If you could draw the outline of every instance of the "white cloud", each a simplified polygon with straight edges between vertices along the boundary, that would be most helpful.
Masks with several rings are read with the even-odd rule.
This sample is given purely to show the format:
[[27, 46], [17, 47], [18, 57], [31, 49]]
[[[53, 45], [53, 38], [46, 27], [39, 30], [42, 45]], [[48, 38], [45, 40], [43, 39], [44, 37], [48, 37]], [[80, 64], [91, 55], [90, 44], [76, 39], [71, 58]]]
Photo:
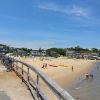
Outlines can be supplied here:
[[73, 7], [70, 11], [70, 13], [75, 15], [76, 16], [82, 16], [87, 17], [88, 16], [88, 12], [84, 9], [80, 7], [73, 6]]
[[40, 4], [39, 3], [38, 8], [42, 9], [47, 10], [58, 12], [69, 15], [72, 15], [78, 17], [88, 17], [89, 13], [87, 10], [87, 9], [81, 7], [75, 6], [67, 6], [69, 7], [62, 6], [55, 4], [50, 3], [46, 4]]

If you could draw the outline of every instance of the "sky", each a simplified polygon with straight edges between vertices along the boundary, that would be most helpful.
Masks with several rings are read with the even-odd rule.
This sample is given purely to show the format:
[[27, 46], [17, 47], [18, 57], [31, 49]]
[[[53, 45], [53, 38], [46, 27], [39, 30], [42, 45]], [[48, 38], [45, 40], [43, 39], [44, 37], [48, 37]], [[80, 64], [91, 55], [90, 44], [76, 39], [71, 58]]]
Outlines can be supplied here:
[[41, 48], [45, 49], [48, 48], [55, 47], [62, 48], [73, 47], [78, 45], [84, 48], [91, 48], [95, 47], [100, 49], [100, 1], [98, 0], [0, 0], [0, 43], [6, 44], [10, 46], [17, 47], [24, 47], [36, 49]]

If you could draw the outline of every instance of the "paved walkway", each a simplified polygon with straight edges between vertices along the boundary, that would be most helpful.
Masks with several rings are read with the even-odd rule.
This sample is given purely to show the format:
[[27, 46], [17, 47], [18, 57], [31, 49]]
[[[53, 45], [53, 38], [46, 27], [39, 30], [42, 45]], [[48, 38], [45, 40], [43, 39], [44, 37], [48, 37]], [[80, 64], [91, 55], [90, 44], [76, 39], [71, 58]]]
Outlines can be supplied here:
[[2, 65], [0, 63], [0, 72], [5, 72], [6, 70], [6, 68]]
[[0, 91], [0, 100], [11, 100], [11, 99], [4, 91]]
[[33, 100], [33, 99], [30, 92], [27, 88], [25, 84], [21, 82], [21, 78], [20, 80], [19, 77], [18, 78], [14, 72], [6, 72], [6, 70], [4, 66], [0, 65], [0, 100]]

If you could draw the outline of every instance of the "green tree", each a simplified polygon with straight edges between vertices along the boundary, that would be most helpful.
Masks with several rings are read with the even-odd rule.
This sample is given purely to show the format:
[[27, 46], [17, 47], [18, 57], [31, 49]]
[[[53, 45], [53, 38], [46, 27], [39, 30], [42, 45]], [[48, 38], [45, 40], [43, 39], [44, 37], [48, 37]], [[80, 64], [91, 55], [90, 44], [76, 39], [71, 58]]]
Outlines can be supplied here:
[[93, 48], [91, 50], [93, 53], [97, 53], [99, 50], [97, 48]]
[[62, 48], [49, 48], [51, 49], [47, 49], [48, 56], [49, 54], [50, 56], [51, 52], [55, 52], [57, 54], [65, 56], [66, 52], [66, 50]]

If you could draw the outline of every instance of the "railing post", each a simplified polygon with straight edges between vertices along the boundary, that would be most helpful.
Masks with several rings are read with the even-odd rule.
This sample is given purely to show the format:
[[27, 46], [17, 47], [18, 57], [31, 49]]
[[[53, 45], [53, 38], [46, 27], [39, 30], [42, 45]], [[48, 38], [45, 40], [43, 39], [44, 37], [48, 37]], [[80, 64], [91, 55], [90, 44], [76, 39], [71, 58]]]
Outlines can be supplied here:
[[27, 77], [28, 83], [29, 81], [29, 66], [27, 70], [28, 72]]
[[18, 62], [16, 62], [16, 73], [18, 77]]
[[[37, 86], [39, 85], [39, 76], [37, 74], [36, 79]], [[37, 87], [36, 86], [36, 92], [38, 100], [39, 98], [39, 92]]]
[[38, 85], [39, 83], [39, 76], [37, 74], [37, 78], [36, 81]]
[[[30, 85], [29, 78], [29, 67], [27, 67], [27, 80]], [[29, 91], [29, 87], [28, 85], [28, 89]]]
[[22, 83], [23, 81], [23, 63], [22, 65]]

